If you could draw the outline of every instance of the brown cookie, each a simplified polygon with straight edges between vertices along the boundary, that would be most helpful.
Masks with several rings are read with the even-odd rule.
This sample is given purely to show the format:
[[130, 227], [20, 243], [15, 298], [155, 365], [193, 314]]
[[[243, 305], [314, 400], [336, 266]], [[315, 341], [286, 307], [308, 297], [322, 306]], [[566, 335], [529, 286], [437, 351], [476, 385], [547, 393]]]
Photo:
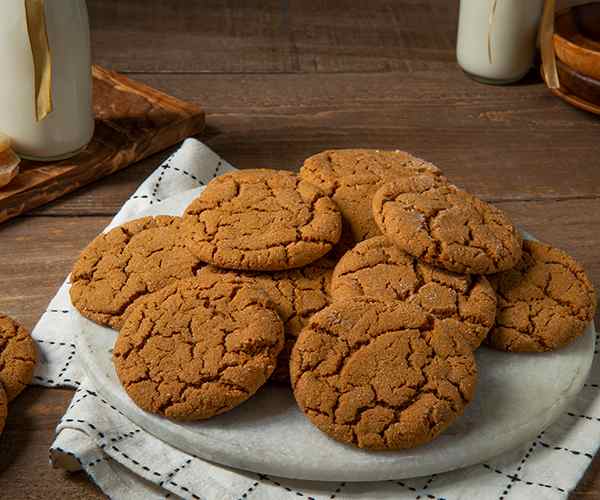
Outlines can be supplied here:
[[326, 256], [303, 268], [272, 273], [264, 273], [245, 271], [231, 271], [219, 269], [212, 266], [207, 266], [201, 270], [198, 276], [218, 282], [232, 280], [260, 287], [269, 296], [284, 324], [285, 342], [284, 347], [278, 357], [276, 369], [271, 379], [280, 382], [289, 382], [289, 361], [292, 348], [301, 330], [305, 326], [312, 315], [330, 304], [329, 287], [335, 260]]
[[203, 263], [188, 250], [182, 239], [182, 218], [167, 216], [140, 218], [117, 227], [95, 238], [81, 254], [72, 271], [70, 293], [72, 302], [82, 315], [98, 323], [119, 329], [126, 315], [141, 298], [170, 284], [177, 280], [192, 277]]
[[256, 287], [230, 282], [218, 282], [200, 277], [180, 281], [149, 296], [134, 308], [125, 321], [114, 347], [113, 358], [117, 374], [127, 393], [138, 406], [147, 411], [179, 420], [196, 420], [209, 418], [232, 409], [248, 399], [265, 383], [275, 368], [277, 356], [283, 347], [283, 326], [266, 295]]
[[424, 174], [441, 178], [441, 171], [432, 164], [402, 151], [384, 151], [369, 149], [344, 149], [324, 151], [306, 159], [300, 171], [300, 177], [314, 184], [333, 199], [337, 204], [353, 236], [354, 241], [357, 242], [381, 234], [373, 219], [371, 211], [371, 202], [374, 194], [383, 183], [403, 177]]
[[0, 435], [4, 428], [7, 416], [8, 416], [8, 402], [6, 393], [4, 389], [0, 383]]
[[31, 383], [37, 358], [37, 353], [34, 342], [27, 330], [11, 318], [0, 313], [0, 383], [6, 392], [6, 396], [9, 402], [13, 400], [27, 385]]
[[345, 254], [335, 267], [331, 287], [331, 294], [334, 300], [341, 300], [354, 297], [369, 296], [387, 301], [396, 300], [409, 302], [417, 304], [427, 311], [440, 318], [453, 318], [459, 321], [460, 330], [473, 350], [479, 346], [493, 325], [496, 311], [496, 296], [487, 279], [479, 275], [461, 275], [433, 267], [418, 260], [400, 249], [383, 236], [379, 236], [363, 241]]
[[373, 213], [380, 230], [398, 247], [425, 262], [457, 273], [489, 274], [513, 268], [521, 257], [521, 237], [509, 219], [503, 212], [455, 186], [440, 182], [429, 175], [402, 179], [382, 186], [375, 195], [373, 201]]
[[385, 302], [374, 299], [361, 298], [336, 302], [313, 316], [301, 333], [292, 351], [291, 374], [295, 397], [301, 409], [319, 429], [339, 441], [374, 450], [389, 450], [415, 447], [434, 439], [461, 413], [474, 396], [477, 374], [475, 358], [468, 344], [455, 332], [453, 319], [434, 321], [431, 315], [416, 305], [403, 302]]
[[557, 349], [569, 343], [582, 334], [594, 317], [596, 305], [596, 297], [595, 292], [581, 265], [563, 251], [537, 241], [524, 241], [522, 258], [515, 268], [490, 277], [490, 281], [498, 296], [498, 308], [495, 325], [488, 335], [487, 343], [496, 349], [515, 352], [541, 352]]
[[290, 172], [264, 169], [238, 171], [223, 175], [211, 181], [202, 193], [186, 210], [189, 248], [201, 259], [222, 268], [265, 271], [281, 270], [301, 267], [315, 261], [330, 251], [341, 235], [341, 216], [334, 202], [312, 185]]

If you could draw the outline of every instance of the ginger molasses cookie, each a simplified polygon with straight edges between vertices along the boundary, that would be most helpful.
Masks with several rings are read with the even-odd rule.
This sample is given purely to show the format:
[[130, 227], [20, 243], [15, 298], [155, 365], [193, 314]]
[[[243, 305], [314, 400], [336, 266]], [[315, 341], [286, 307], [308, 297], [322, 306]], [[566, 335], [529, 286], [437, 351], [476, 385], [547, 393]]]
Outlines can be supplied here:
[[27, 330], [10, 317], [0, 314], [0, 383], [3, 387], [6, 393], [7, 400], [10, 402], [31, 382], [37, 358], [37, 353], [34, 342]]
[[339, 207], [345, 222], [349, 225], [354, 241], [357, 242], [381, 234], [372, 217], [371, 202], [374, 194], [383, 183], [403, 177], [417, 175], [429, 175], [441, 178], [441, 171], [432, 164], [402, 151], [388, 151], [369, 149], [343, 149], [324, 151], [306, 159], [300, 171], [300, 177], [314, 184], [333, 199]]
[[476, 361], [470, 347], [453, 329], [454, 320], [433, 321], [432, 316], [417, 305], [403, 302], [383, 302], [375, 299], [355, 298], [334, 303], [313, 316], [298, 338], [292, 352], [291, 373], [294, 394], [300, 408], [319, 429], [337, 440], [363, 448], [389, 450], [414, 447], [432, 440], [444, 430], [464, 409], [474, 396], [477, 377]]
[[292, 348], [301, 330], [305, 326], [312, 315], [327, 306], [331, 302], [329, 292], [331, 275], [336, 261], [326, 256], [303, 268], [270, 273], [262, 272], [238, 271], [218, 269], [212, 266], [206, 266], [199, 272], [198, 276], [207, 279], [211, 279], [216, 282], [233, 280], [259, 287], [269, 296], [284, 325], [285, 342], [284, 347], [278, 357], [276, 369], [271, 379], [280, 382], [289, 382], [289, 361]]
[[5, 390], [0, 383], [0, 435], [4, 428], [7, 416], [8, 416], [8, 402]]
[[341, 235], [341, 215], [334, 202], [311, 184], [290, 172], [265, 169], [234, 171], [212, 180], [198, 198], [191, 203], [186, 210], [189, 248], [202, 260], [223, 268], [265, 271], [281, 270], [301, 267], [315, 261], [330, 251]]
[[125, 316], [132, 306], [145, 295], [156, 291], [177, 280], [192, 277], [203, 264], [199, 259], [190, 252], [183, 242], [181, 229], [182, 221], [180, 217], [159, 216], [140, 218], [124, 224], [98, 236], [84, 250], [76, 262], [71, 275], [71, 285], [70, 293], [72, 302], [82, 315], [93, 321], [117, 329], [122, 325]]
[[539, 352], [557, 349], [567, 344], [582, 334], [595, 315], [596, 297], [594, 290], [581, 265], [563, 251], [536, 241], [524, 241], [522, 258], [514, 269], [491, 276], [490, 280], [498, 296], [498, 308], [495, 325], [490, 332], [486, 342], [496, 349], [515, 352]]
[[454, 186], [427, 176], [421, 176], [402, 179], [382, 186], [375, 195], [373, 201], [373, 213], [380, 230], [398, 247], [423, 261], [448, 270], [461, 273], [488, 274], [510, 269], [517, 263], [521, 255], [521, 237], [507, 216], [500, 210]]
[[396, 300], [414, 303], [440, 318], [453, 318], [459, 320], [457, 325], [472, 349], [477, 349], [494, 323], [496, 311], [496, 296], [489, 282], [483, 275], [461, 275], [433, 267], [418, 260], [400, 249], [383, 236], [379, 236], [363, 241], [345, 254], [335, 267], [331, 287], [331, 293], [334, 300], [341, 300], [354, 297], [369, 296], [387, 301]]
[[283, 347], [283, 327], [266, 294], [259, 289], [241, 283], [219, 282], [199, 277], [179, 281], [147, 297], [133, 309], [126, 319], [115, 344], [113, 358], [117, 374], [128, 395], [144, 410], [178, 420], [196, 420], [209, 418], [232, 409], [248, 399], [265, 383], [275, 369], [277, 356]]

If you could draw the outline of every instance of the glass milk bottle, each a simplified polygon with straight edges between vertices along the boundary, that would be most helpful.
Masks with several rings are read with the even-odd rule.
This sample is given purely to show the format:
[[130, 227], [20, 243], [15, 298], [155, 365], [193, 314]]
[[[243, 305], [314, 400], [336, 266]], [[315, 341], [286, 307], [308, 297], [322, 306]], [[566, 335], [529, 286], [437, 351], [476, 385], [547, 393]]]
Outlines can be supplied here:
[[[46, 161], [68, 158], [83, 149], [92, 138], [94, 126], [92, 107], [91, 61], [88, 16], [85, 0], [1, 0], [2, 14], [0, 18], [0, 61], [2, 68], [0, 79], [0, 131], [11, 138], [16, 151], [24, 158]], [[40, 116], [36, 77], [39, 66], [34, 63], [36, 51], [41, 45], [46, 48], [44, 70], [48, 101], [53, 104]]]
[[474, 79], [485, 83], [504, 84], [520, 80], [531, 69], [536, 49], [536, 38], [544, 0], [460, 0], [459, 22], [457, 40], [457, 55], [458, 63], [465, 72]]

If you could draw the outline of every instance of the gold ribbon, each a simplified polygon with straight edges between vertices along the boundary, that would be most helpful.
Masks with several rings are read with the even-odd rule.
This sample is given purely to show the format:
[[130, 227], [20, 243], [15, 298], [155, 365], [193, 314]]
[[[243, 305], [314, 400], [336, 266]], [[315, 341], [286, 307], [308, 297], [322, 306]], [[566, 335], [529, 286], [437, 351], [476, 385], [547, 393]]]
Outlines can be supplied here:
[[35, 105], [36, 119], [38, 122], [42, 120], [53, 110], [52, 95], [52, 65], [51, 54], [48, 40], [45, 13], [45, 0], [24, 0], [28, 34], [30, 42], [32, 54], [34, 70], [35, 96]]
[[492, 53], [492, 30], [495, 17], [497, 4], [497, 0], [493, 0], [490, 6], [490, 9], [488, 17], [488, 38], [487, 42], [488, 50], [488, 59], [490, 66], [493, 62]]

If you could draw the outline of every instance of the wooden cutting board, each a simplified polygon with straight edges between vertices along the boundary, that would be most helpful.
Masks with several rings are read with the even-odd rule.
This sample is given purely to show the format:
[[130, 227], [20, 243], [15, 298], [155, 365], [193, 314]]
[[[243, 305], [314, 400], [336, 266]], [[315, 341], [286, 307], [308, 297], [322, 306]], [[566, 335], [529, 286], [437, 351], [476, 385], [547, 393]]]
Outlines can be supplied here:
[[94, 65], [93, 70], [93, 104], [95, 116], [95, 131], [91, 142], [83, 151], [74, 157], [53, 163], [38, 162], [22, 160], [20, 173], [14, 181], [0, 190], [0, 223], [53, 200], [80, 187], [117, 171], [202, 131], [205, 122], [204, 113], [198, 106], [180, 100], [114, 72]]

